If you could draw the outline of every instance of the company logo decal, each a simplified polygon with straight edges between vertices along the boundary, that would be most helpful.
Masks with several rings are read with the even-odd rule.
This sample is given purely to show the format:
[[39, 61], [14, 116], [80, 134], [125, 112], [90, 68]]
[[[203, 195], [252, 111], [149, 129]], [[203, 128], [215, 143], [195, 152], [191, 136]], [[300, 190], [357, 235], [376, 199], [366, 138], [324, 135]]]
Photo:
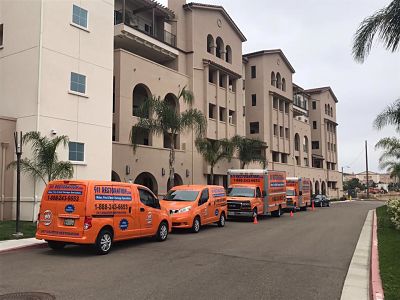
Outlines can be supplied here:
[[215, 211], [215, 216], [218, 216], [219, 214], [219, 210], [217, 208]]
[[149, 212], [146, 218], [146, 223], [149, 225], [153, 224], [152, 223], [152, 214], [153, 213]]
[[124, 219], [121, 219], [119, 224], [119, 228], [123, 231], [128, 229], [129, 224], [128, 220]]
[[52, 220], [52, 214], [51, 210], [46, 210], [43, 215], [44, 219], [43, 223], [44, 223], [45, 226], [49, 226], [51, 224]]
[[71, 204], [69, 204], [65, 206], [65, 212], [68, 213], [73, 213], [75, 210], [75, 206]]

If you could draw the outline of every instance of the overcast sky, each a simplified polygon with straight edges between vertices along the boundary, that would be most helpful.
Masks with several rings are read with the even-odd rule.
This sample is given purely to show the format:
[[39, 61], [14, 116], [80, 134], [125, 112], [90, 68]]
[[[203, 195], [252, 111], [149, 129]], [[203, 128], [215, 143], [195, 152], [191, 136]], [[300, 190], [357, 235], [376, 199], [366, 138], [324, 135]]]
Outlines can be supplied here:
[[[392, 53], [383, 49], [382, 44], [376, 43], [370, 55], [363, 64], [356, 63], [351, 56], [352, 38], [361, 21], [366, 17], [388, 4], [390, 0], [289, 0], [283, 1], [261, 0], [201, 0], [197, 2], [222, 5], [245, 35], [248, 41], [244, 43], [243, 53], [266, 49], [281, 48], [295, 69], [294, 82], [305, 88], [312, 88], [322, 86], [331, 86], [339, 101], [337, 107], [339, 168], [349, 166], [345, 171], [359, 172], [365, 170], [364, 141], [368, 140], [370, 170], [380, 171], [378, 167], [379, 152], [374, 151], [374, 146], [378, 139], [384, 136], [395, 135], [394, 131], [390, 129], [378, 132], [371, 127], [374, 117], [391, 103], [400, 98], [400, 52]], [[166, 5], [168, 0], [160, 0], [159, 2]]]

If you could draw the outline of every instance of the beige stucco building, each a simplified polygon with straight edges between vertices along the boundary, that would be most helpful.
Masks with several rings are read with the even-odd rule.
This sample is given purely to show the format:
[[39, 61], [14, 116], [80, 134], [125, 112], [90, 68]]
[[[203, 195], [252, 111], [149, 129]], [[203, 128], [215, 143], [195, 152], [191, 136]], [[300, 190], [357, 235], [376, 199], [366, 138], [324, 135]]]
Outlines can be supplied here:
[[[370, 182], [379, 183], [385, 184], [396, 183], [396, 178], [392, 178], [391, 179], [390, 174], [385, 173], [381, 173], [370, 171], [368, 173], [368, 179]], [[352, 174], [346, 173], [344, 175], [344, 181], [348, 181], [354, 178], [358, 178], [361, 183], [366, 184], [367, 182], [367, 175], [366, 171], [362, 171], [364, 172], [356, 173], [350, 173]]]
[[[141, 131], [134, 138], [139, 145], [137, 151], [133, 152], [130, 139], [131, 127], [138, 122], [137, 110], [147, 97], [160, 97], [182, 112], [189, 106], [177, 102], [176, 96], [183, 87], [193, 91], [194, 97], [193, 107], [202, 111], [208, 119], [207, 137], [211, 139], [229, 138], [237, 134], [260, 139], [267, 143], [268, 168], [278, 170], [284, 170], [291, 176], [304, 176], [312, 179], [314, 191], [322, 191], [336, 198], [341, 190], [337, 162], [336, 109], [337, 99], [330, 88], [305, 90], [293, 83], [294, 69], [281, 50], [268, 50], [242, 55], [242, 45], [247, 39], [222, 6], [187, 2], [183, 0], [170, 0], [167, 8], [151, 0], [105, 0], [101, 1], [81, 0], [49, 1], [44, 0], [16, 1], [0, 1], [0, 140], [7, 164], [13, 160], [12, 132], [38, 130], [45, 136], [68, 135], [72, 143], [65, 149], [59, 149], [59, 159], [73, 161], [75, 174], [74, 178], [130, 181], [147, 185], [157, 194], [165, 194], [168, 188], [169, 137]], [[175, 183], [206, 183], [209, 179], [209, 168], [195, 149], [193, 132], [187, 131], [176, 138]], [[35, 219], [43, 184], [24, 177], [22, 219]], [[9, 201], [3, 213], [7, 218], [12, 216], [12, 203], [15, 199], [15, 179], [11, 179], [12, 170], [4, 171], [1, 195], [5, 202]], [[215, 183], [227, 186], [227, 169], [239, 167], [238, 159], [222, 161], [215, 168]], [[17, 17], [21, 11], [31, 11], [23, 23]], [[320, 148], [312, 149], [313, 142], [319, 142]]]

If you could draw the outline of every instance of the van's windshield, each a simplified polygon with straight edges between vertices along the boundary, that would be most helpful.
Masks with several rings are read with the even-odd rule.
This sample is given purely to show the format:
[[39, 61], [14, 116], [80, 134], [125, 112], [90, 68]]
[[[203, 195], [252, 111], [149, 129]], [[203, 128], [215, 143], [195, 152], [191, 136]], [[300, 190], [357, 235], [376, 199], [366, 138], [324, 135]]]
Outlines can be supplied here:
[[296, 195], [295, 190], [287, 190], [286, 193], [287, 196], [295, 196]]
[[196, 200], [198, 196], [199, 192], [200, 191], [182, 190], [177, 190], [175, 191], [169, 191], [167, 195], [165, 196], [163, 200], [170, 201], [188, 201], [192, 202]]
[[228, 196], [235, 197], [255, 197], [255, 190], [256, 189], [252, 188], [235, 187], [231, 188], [228, 188]]

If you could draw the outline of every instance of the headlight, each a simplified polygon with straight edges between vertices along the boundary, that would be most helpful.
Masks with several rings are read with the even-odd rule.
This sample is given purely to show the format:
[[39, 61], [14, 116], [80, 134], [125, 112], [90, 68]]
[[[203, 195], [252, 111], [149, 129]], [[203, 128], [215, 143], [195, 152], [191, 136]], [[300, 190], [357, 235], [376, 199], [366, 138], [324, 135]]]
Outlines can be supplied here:
[[177, 213], [182, 213], [187, 212], [191, 210], [191, 206], [189, 206], [179, 209]]

